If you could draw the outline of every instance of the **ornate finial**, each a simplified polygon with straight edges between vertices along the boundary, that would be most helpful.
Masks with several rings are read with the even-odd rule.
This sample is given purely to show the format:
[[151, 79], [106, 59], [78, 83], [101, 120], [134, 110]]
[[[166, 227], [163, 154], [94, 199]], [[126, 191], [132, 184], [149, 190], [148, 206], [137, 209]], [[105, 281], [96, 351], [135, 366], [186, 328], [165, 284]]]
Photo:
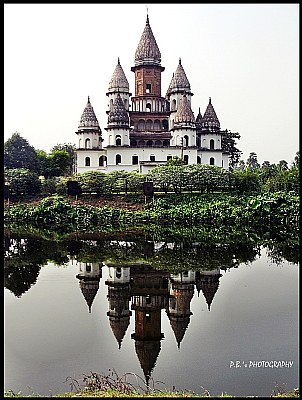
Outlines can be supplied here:
[[120, 64], [120, 58], [118, 56], [118, 64]]
[[179, 65], [181, 65], [181, 58], [179, 56]]
[[209, 104], [211, 104], [211, 97], [209, 97]]
[[199, 109], [199, 114], [201, 114], [200, 110], [200, 106]]
[[88, 103], [90, 103], [90, 97], [88, 95]]
[[148, 7], [146, 4], [147, 14], [146, 24], [149, 24], [149, 20], [148, 11]]

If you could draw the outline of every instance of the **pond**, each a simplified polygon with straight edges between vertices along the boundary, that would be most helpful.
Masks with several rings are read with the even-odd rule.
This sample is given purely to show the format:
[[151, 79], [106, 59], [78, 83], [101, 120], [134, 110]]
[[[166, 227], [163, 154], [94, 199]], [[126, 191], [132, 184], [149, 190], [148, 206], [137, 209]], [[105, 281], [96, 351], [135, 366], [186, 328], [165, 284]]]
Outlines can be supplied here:
[[83, 377], [93, 373], [122, 376], [127, 373], [131, 382], [144, 390], [147, 384], [153, 389], [186, 390], [218, 397], [222, 392], [237, 396], [270, 396], [278, 388], [289, 390], [299, 386], [298, 355], [298, 263], [277, 255], [274, 250], [263, 245], [235, 246], [218, 243], [208, 246], [199, 242], [167, 242], [130, 238], [111, 240], [75, 239], [62, 242], [10, 235], [5, 238], [5, 390], [21, 391], [26, 395], [37, 393], [44, 397], [68, 391], [77, 383], [83, 386]]

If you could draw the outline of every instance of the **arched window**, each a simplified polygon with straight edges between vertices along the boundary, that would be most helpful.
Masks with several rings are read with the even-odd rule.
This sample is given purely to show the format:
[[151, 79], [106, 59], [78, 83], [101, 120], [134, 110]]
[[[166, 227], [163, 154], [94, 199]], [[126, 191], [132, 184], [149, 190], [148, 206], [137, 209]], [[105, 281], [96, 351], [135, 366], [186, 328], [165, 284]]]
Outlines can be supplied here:
[[147, 112], [151, 112], [151, 103], [147, 103], [146, 106], [146, 110]]
[[176, 99], [173, 99], [172, 102], [172, 106], [171, 111], [175, 111], [176, 109]]
[[150, 130], [148, 131], [152, 130], [152, 126], [153, 124], [152, 120], [148, 119], [146, 122], [146, 130]]
[[145, 141], [144, 140], [140, 140], [139, 142], [138, 140], [138, 144], [140, 147], [144, 147], [145, 145]]
[[153, 141], [152, 140], [148, 140], [147, 143], [147, 147], [152, 147], [153, 145]]
[[188, 155], [184, 155], [184, 160], [185, 164], [188, 164], [189, 158], [189, 156]]
[[122, 136], [118, 135], [116, 137], [116, 146], [121, 146], [121, 137]]
[[121, 162], [121, 156], [122, 155], [118, 154], [116, 156], [116, 165], [119, 165]]
[[163, 146], [166, 147], [168, 147], [170, 143], [170, 141], [168, 140], [164, 140], [163, 142]]
[[214, 139], [211, 139], [210, 142], [210, 149], [213, 150], [214, 150], [214, 146], [215, 142]]
[[85, 157], [85, 166], [90, 166], [90, 157]]
[[163, 129], [166, 130], [168, 129], [168, 120], [163, 120], [162, 123]]
[[155, 146], [162, 146], [162, 142], [160, 140], [156, 140], [155, 142]]
[[199, 156], [197, 156], [197, 164], [201, 164], [201, 157]]
[[131, 146], [136, 147], [137, 145], [137, 141], [132, 139], [131, 138], [130, 145]]
[[160, 132], [161, 128], [160, 121], [159, 120], [155, 120], [154, 123], [154, 130], [159, 130]]
[[106, 166], [107, 161], [107, 157], [103, 155], [99, 157], [99, 166]]
[[155, 155], [150, 155], [150, 161], [155, 161]]
[[138, 121], [138, 130], [140, 131], [144, 131], [145, 129], [145, 121], [141, 119]]
[[109, 107], [111, 111], [113, 107], [113, 99], [110, 100], [110, 104]]
[[138, 157], [139, 156], [136, 155], [132, 156], [132, 163], [133, 165], [137, 165], [138, 163]]
[[212, 156], [210, 159], [210, 165], [215, 165], [215, 160]]
[[188, 147], [189, 143], [189, 139], [188, 135], [185, 135], [184, 137], [183, 146]]
[[90, 140], [88, 137], [85, 141], [85, 147], [86, 149], [90, 149], [91, 148], [90, 144]]

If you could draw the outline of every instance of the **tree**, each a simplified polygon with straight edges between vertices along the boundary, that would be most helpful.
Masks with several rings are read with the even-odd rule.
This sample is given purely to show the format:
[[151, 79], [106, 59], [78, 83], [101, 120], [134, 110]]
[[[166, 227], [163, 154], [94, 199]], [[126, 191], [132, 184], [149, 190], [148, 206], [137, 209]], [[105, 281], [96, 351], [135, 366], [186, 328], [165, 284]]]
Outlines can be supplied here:
[[33, 146], [29, 145], [28, 141], [21, 136], [18, 132], [12, 134], [11, 138], [6, 141], [4, 145], [4, 166], [6, 169], [21, 168], [25, 168], [37, 172], [39, 171], [39, 161], [38, 156]]
[[38, 174], [28, 169], [20, 168], [8, 169], [6, 173], [8, 182], [9, 184], [9, 188], [11, 196], [15, 196], [18, 197], [22, 195], [28, 195], [33, 196], [40, 193], [41, 189], [41, 183], [39, 179]]
[[240, 135], [238, 132], [236, 133], [231, 132], [226, 129], [225, 131], [221, 131], [221, 135], [222, 141], [221, 143], [222, 151], [229, 154], [229, 164], [230, 168], [235, 168], [237, 165], [242, 154], [242, 151], [237, 148], [235, 139], [240, 139]]
[[246, 165], [251, 168], [253, 169], [260, 168], [260, 164], [258, 163], [257, 154], [255, 152], [251, 152], [246, 162]]
[[300, 151], [296, 152], [296, 154], [294, 158], [293, 165], [291, 166], [299, 168], [300, 162], [300, 152], [298, 152]]
[[280, 170], [287, 170], [288, 168], [288, 164], [286, 160], [280, 160], [278, 164], [277, 165]]
[[63, 150], [67, 151], [70, 157], [68, 167], [66, 171], [67, 174], [72, 175], [74, 172], [74, 168], [76, 156], [76, 146], [73, 144], [69, 143], [66, 143], [62, 144], [58, 144], [51, 149], [51, 153], [57, 150]]
[[36, 150], [36, 153], [38, 157], [39, 163], [39, 175], [43, 175], [44, 177], [47, 166], [47, 153], [43, 150], [38, 150], [40, 149]]
[[48, 179], [49, 178], [57, 176], [61, 176], [68, 175], [70, 170], [70, 157], [69, 153], [65, 150], [53, 150], [47, 157], [45, 160], [44, 170], [42, 171], [44, 176]]

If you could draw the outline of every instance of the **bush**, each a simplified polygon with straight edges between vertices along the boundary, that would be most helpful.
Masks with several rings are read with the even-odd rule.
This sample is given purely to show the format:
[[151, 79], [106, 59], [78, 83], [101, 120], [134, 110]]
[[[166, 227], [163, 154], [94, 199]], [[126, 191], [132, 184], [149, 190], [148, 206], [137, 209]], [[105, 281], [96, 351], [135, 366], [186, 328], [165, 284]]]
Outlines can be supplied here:
[[10, 196], [14, 197], [27, 196], [33, 196], [41, 193], [41, 183], [38, 174], [28, 169], [22, 168], [18, 168], [16, 169], [10, 169], [6, 171], [6, 175], [9, 186], [9, 190]]

